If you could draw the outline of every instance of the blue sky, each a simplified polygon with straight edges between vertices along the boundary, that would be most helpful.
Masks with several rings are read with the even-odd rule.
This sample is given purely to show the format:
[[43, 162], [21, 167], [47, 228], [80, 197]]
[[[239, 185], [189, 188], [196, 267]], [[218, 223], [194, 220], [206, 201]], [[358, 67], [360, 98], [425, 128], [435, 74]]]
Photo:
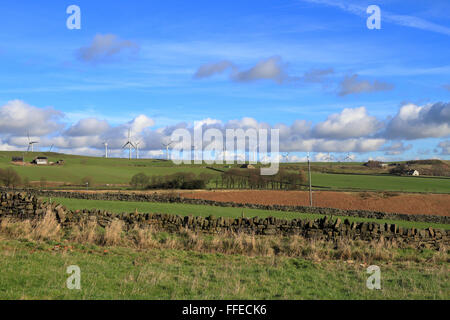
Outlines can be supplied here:
[[[44, 150], [53, 144], [58, 151], [101, 155], [103, 139], [123, 139], [123, 134], [114, 136], [110, 132], [124, 130], [143, 114], [147, 118], [139, 128], [148, 157], [160, 150], [159, 140], [169, 133], [172, 126], [204, 119], [220, 120], [223, 128], [236, 119], [244, 128], [252, 117], [259, 124], [289, 127], [291, 136], [282, 141], [282, 148], [301, 158], [307, 150], [321, 155], [331, 151], [337, 158], [352, 151], [358, 159], [378, 158], [387, 160], [425, 158], [449, 159], [450, 147], [450, 1], [349, 1], [309, 0], [287, 1], [90, 1], [74, 0], [70, 1], [3, 1], [0, 13], [2, 27], [0, 33], [0, 116], [0, 147], [6, 150], [23, 148], [27, 130], [41, 141], [40, 148]], [[81, 30], [66, 29], [66, 8], [73, 3], [81, 8]], [[365, 25], [369, 15], [364, 11], [371, 3], [381, 7], [381, 30], [369, 30]], [[42, 130], [30, 124], [33, 112], [42, 112], [41, 125], [53, 129]], [[310, 123], [309, 131], [302, 136], [293, 126], [296, 120]], [[103, 125], [104, 130], [75, 131], [88, 125], [87, 119], [96, 119], [89, 122], [94, 128]], [[292, 136], [312, 141], [308, 144], [292, 143]], [[27, 125], [27, 129], [8, 124], [14, 120]], [[352, 136], [349, 132], [361, 132], [361, 126], [374, 127]], [[210, 73], [196, 77], [203, 68], [209, 68]], [[346, 146], [340, 149], [330, 148], [330, 144]]]

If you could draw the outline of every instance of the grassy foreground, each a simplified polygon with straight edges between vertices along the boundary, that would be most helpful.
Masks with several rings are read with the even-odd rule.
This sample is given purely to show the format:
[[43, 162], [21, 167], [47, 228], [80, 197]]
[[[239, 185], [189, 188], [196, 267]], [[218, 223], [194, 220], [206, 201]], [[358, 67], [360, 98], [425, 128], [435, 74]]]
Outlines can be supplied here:
[[[429, 264], [408, 262], [381, 262], [377, 264], [381, 269], [381, 290], [370, 290], [366, 288], [367, 276], [366, 271], [367, 265], [342, 261], [325, 261], [315, 262], [302, 259], [278, 256], [268, 257], [252, 257], [237, 255], [209, 254], [180, 250], [164, 250], [156, 249], [144, 250], [116, 247], [105, 248], [92, 245], [73, 244], [65, 249], [50, 242], [3, 240], [0, 244], [0, 299], [450, 299], [450, 286], [448, 268], [447, 264]], [[70, 290], [66, 288], [66, 268], [70, 265], [78, 265], [81, 270], [81, 290]]]
[[[300, 218], [301, 219], [313, 219], [322, 218], [324, 215], [303, 213], [253, 209], [226, 207], [221, 207], [202, 205], [197, 205], [170, 203], [131, 202], [121, 201], [89, 200], [64, 198], [52, 198], [51, 201], [61, 204], [72, 210], [83, 209], [97, 209], [117, 213], [137, 211], [143, 213], [160, 213], [175, 214], [183, 216], [193, 215], [206, 217], [211, 215], [218, 216], [235, 218], [242, 217], [242, 212], [247, 218], [257, 216], [261, 218], [272, 216], [279, 218], [288, 219]], [[397, 220], [371, 219], [355, 217], [339, 217], [343, 219], [347, 218], [352, 222], [374, 221], [380, 223], [398, 224], [400, 226], [408, 228], [426, 228], [430, 227], [444, 229], [450, 229], [450, 224], [443, 224]], [[50, 200], [47, 198], [42, 198], [46, 201]]]

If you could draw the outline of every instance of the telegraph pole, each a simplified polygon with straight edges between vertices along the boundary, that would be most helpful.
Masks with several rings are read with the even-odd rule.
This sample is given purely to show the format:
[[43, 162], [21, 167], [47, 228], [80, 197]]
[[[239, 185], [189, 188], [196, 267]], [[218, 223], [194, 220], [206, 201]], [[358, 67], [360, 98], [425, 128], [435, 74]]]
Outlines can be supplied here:
[[312, 190], [311, 175], [310, 160], [309, 151], [307, 155], [308, 167], [309, 183], [309, 193], [310, 207], [314, 206], [313, 205], [312, 194]]

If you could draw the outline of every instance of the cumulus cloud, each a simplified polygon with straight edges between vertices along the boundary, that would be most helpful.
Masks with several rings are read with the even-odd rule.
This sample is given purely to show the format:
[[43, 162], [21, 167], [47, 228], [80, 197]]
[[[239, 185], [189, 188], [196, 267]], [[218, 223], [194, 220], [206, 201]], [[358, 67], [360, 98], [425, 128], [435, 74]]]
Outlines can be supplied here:
[[60, 121], [63, 116], [62, 113], [50, 107], [44, 108], [38, 108], [30, 105], [20, 100], [13, 100], [0, 107], [0, 133], [5, 134], [27, 136], [27, 131], [31, 135], [45, 135], [62, 127]]
[[74, 136], [72, 137], [81, 136], [87, 136], [98, 135], [103, 133], [109, 129], [109, 125], [107, 121], [103, 120], [99, 120], [95, 118], [86, 118], [81, 120], [73, 126], [69, 127], [65, 133], [68, 136]]
[[440, 148], [440, 154], [445, 155], [450, 155], [450, 140], [445, 140], [447, 141], [443, 141], [438, 144], [437, 148]]
[[136, 53], [139, 49], [138, 44], [132, 41], [128, 40], [122, 40], [117, 36], [113, 34], [97, 34], [90, 45], [85, 47], [80, 48], [77, 52], [77, 57], [81, 60], [85, 62], [103, 62], [108, 60], [113, 57], [118, 55], [124, 52], [131, 52]]
[[129, 126], [132, 131], [135, 132], [141, 132], [146, 129], [154, 125], [155, 124], [154, 120], [150, 118], [145, 115], [139, 115], [131, 121], [129, 122]]
[[382, 91], [388, 91], [393, 89], [395, 87], [391, 84], [387, 83], [376, 80], [372, 83], [367, 80], [360, 80], [357, 74], [353, 74], [353, 75], [345, 77], [340, 84], [339, 95], [342, 96], [353, 94], [366, 93]]
[[315, 136], [321, 138], [326, 138], [343, 139], [367, 136], [373, 134], [381, 128], [382, 124], [376, 117], [369, 116], [365, 107], [361, 107], [357, 108], [346, 108], [341, 113], [328, 116], [327, 120], [316, 125], [313, 131]]
[[[227, 129], [268, 129], [279, 129], [280, 143], [280, 152], [290, 152], [345, 153], [350, 152], [361, 153], [379, 151], [385, 152], [385, 155], [398, 155], [412, 148], [412, 144], [406, 145], [398, 140], [419, 139], [429, 137], [445, 137], [450, 135], [450, 103], [437, 103], [424, 106], [408, 105], [402, 106], [396, 115], [383, 126], [382, 122], [369, 114], [364, 107], [344, 109], [338, 113], [329, 115], [324, 121], [314, 124], [308, 120], [296, 119], [291, 124], [279, 123], [274, 125], [249, 117], [224, 121], [212, 118], [206, 118], [193, 123], [180, 122], [172, 126], [153, 128], [156, 124], [154, 120], [143, 114], [117, 125], [112, 125], [106, 121], [91, 117], [82, 119], [73, 124], [63, 122], [64, 114], [52, 108], [41, 108], [33, 107], [20, 100], [12, 100], [0, 109], [0, 149], [5, 150], [26, 150], [28, 140], [25, 132], [30, 129], [30, 135], [37, 135], [40, 142], [37, 148], [46, 149], [53, 145], [55, 151], [91, 155], [102, 155], [104, 151], [103, 143], [107, 141], [111, 156], [119, 156], [125, 152], [122, 148], [128, 138], [128, 129], [132, 131], [132, 142], [140, 141], [141, 156], [160, 155], [162, 144], [169, 141], [172, 133], [179, 128], [185, 128], [192, 133], [196, 127], [201, 127], [205, 130], [211, 128], [218, 129], [225, 138]], [[442, 154], [448, 154], [449, 140], [439, 143]]]
[[450, 103], [437, 102], [439, 103], [431, 104], [424, 106], [419, 106], [412, 104], [403, 105], [393, 119], [388, 124], [386, 129], [385, 136], [392, 139], [416, 139], [434, 137], [444, 137], [450, 135]]
[[232, 62], [224, 60], [225, 61], [219, 61], [221, 62], [207, 64], [200, 66], [196, 73], [195, 72], [194, 78], [198, 79], [210, 77], [216, 74], [219, 74], [225, 71], [230, 68], [233, 68], [234, 66]]

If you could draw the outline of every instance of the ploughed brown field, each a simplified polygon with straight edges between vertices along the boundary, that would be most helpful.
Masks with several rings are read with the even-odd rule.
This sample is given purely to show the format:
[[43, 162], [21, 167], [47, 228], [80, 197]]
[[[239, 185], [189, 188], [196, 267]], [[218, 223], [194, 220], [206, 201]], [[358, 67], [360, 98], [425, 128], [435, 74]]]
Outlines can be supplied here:
[[[314, 206], [319, 207], [326, 207], [351, 210], [355, 209], [385, 212], [412, 214], [425, 214], [446, 216], [450, 216], [450, 194], [421, 194], [390, 192], [344, 192], [322, 191], [313, 191]], [[217, 190], [213, 191], [197, 190], [193, 191], [183, 190], [158, 190], [136, 191], [123, 191], [122, 189], [121, 193], [157, 193], [181, 195], [186, 198], [202, 199], [225, 202], [248, 203], [271, 205], [275, 204], [297, 206], [309, 206], [309, 193], [306, 191], [283, 191], [261, 190]], [[63, 190], [67, 192], [98, 193], [115, 193], [120, 191], [114, 190]]]
[[[343, 209], [356, 209], [385, 212], [413, 214], [426, 214], [446, 216], [450, 215], [450, 195], [438, 194], [411, 194], [387, 192], [345, 192], [315, 191], [313, 194], [314, 206], [321, 207], [327, 207]], [[271, 205], [275, 204], [296, 206], [294, 205], [309, 206], [309, 196], [308, 192], [302, 191], [295, 191], [243, 190], [241, 191], [204, 191], [184, 192], [183, 196], [187, 198], [194, 198], [226, 202], [249, 203]]]

